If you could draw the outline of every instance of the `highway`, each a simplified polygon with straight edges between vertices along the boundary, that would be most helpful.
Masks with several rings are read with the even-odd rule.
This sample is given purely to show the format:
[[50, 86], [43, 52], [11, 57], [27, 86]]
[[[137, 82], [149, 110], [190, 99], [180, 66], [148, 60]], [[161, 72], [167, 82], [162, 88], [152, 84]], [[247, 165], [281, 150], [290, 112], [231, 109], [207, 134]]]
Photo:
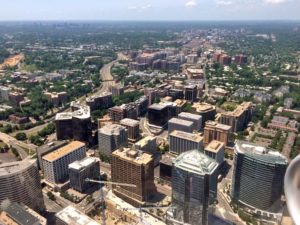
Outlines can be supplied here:
[[27, 157], [28, 155], [26, 151], [24, 149], [32, 150], [35, 151], [37, 147], [38, 146], [36, 146], [32, 144], [27, 144], [23, 142], [17, 140], [13, 137], [7, 134], [0, 132], [0, 140], [1, 140], [8, 145], [15, 148], [18, 152], [21, 158], [23, 159]]

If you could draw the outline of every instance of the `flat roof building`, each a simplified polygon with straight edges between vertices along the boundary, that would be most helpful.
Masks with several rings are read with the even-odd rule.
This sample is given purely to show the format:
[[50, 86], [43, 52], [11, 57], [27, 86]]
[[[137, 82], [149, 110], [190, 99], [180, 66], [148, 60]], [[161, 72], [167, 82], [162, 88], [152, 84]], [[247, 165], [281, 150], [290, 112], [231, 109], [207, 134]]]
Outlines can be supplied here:
[[44, 156], [43, 155], [42, 161], [43, 159], [43, 164], [44, 174], [45, 180], [53, 184], [62, 183], [66, 181], [69, 177], [68, 168], [69, 164], [77, 160], [80, 160], [86, 157], [86, 147], [85, 143], [77, 141], [73, 141], [68, 144]]
[[204, 132], [204, 144], [208, 144], [209, 143], [213, 140], [216, 140], [222, 142], [227, 146], [229, 141], [229, 135], [231, 132], [231, 126], [226, 125], [218, 123], [214, 121], [208, 121], [205, 123]]
[[9, 202], [2, 209], [3, 210], [0, 214], [0, 224], [3, 225], [45, 225], [47, 224], [47, 220], [39, 214], [26, 206], [24, 204], [12, 203]]
[[128, 131], [128, 139], [132, 140], [130, 141], [135, 141], [139, 139], [140, 137], [140, 133], [139, 122], [140, 121], [128, 118], [127, 118], [120, 120], [120, 125], [125, 126]]
[[57, 139], [60, 140], [73, 139], [75, 140], [87, 142], [89, 137], [89, 135], [91, 132], [91, 116], [89, 107], [72, 102], [71, 104], [72, 112], [69, 112], [57, 113], [55, 118], [56, 132]]
[[231, 112], [227, 112], [221, 113], [220, 122], [222, 124], [228, 125], [232, 127], [232, 132], [237, 132], [241, 131], [245, 129], [252, 118], [253, 111], [251, 102], [243, 102], [242, 104], [238, 106], [235, 110]]
[[39, 147], [37, 149], [38, 163], [39, 168], [43, 171], [42, 162], [42, 157], [47, 154], [61, 147], [62, 147], [68, 143], [67, 141], [52, 141], [54, 142], [50, 142]]
[[195, 149], [201, 151], [203, 151], [203, 137], [199, 134], [188, 133], [186, 132], [174, 130], [169, 136], [169, 151], [176, 154], [180, 154], [187, 151]]
[[177, 118], [173, 118], [168, 121], [168, 130], [169, 134], [175, 130], [183, 131], [185, 132], [192, 133], [193, 131], [193, 122], [190, 122], [192, 121]]
[[133, 184], [137, 187], [133, 187], [119, 186], [113, 185], [113, 191], [117, 196], [121, 198], [125, 201], [137, 207], [142, 206], [151, 199], [156, 192], [156, 188], [154, 182], [154, 161], [152, 155], [144, 152], [130, 149], [126, 149], [122, 150], [120, 149], [112, 152], [111, 175], [112, 181], [120, 183]]
[[56, 224], [59, 225], [100, 225], [96, 221], [92, 219], [77, 209], [72, 206], [68, 206], [57, 213], [56, 212], [55, 218], [56, 216]]
[[193, 108], [194, 112], [202, 116], [202, 127], [204, 127], [206, 121], [211, 120], [215, 120], [216, 111], [216, 107], [213, 105], [206, 103], [194, 103], [192, 106], [192, 110]]
[[193, 130], [196, 131], [200, 131], [202, 128], [202, 117], [201, 115], [193, 114], [194, 113], [181, 112], [178, 116], [178, 118], [186, 120], [193, 122]]
[[222, 142], [216, 140], [212, 140], [204, 149], [204, 154], [214, 159], [220, 165], [224, 162], [225, 146], [226, 145]]
[[76, 161], [68, 165], [69, 170], [70, 186], [74, 189], [80, 192], [84, 192], [85, 191], [90, 187], [91, 187], [92, 183], [84, 181], [88, 178], [96, 180], [99, 179], [100, 173], [100, 160], [99, 158], [91, 157], [87, 157], [83, 159]]
[[119, 148], [123, 147], [127, 147], [128, 141], [128, 130], [123, 126], [116, 124], [109, 124], [98, 130], [98, 141], [99, 149], [100, 153], [106, 156], [111, 156], [111, 153]]

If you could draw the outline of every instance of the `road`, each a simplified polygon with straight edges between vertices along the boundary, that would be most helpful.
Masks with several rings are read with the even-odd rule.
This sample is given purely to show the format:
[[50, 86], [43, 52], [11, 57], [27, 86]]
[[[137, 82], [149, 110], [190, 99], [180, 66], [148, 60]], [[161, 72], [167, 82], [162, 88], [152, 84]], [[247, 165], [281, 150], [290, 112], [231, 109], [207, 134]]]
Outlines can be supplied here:
[[121, 60], [125, 60], [128, 58], [122, 53], [118, 53], [117, 55], [117, 59], [111, 62], [104, 65], [99, 71], [101, 79], [101, 86], [92, 93], [91, 93], [86, 96], [84, 96], [80, 97], [77, 101], [78, 101], [81, 103], [85, 103], [85, 100], [87, 96], [90, 96], [98, 95], [104, 92], [109, 91], [109, 87], [115, 84], [114, 78], [111, 73], [111, 69], [112, 67], [117, 61]]
[[13, 137], [7, 134], [0, 132], [0, 140], [1, 140], [8, 145], [15, 148], [18, 152], [21, 158], [23, 159], [27, 157], [28, 155], [26, 151], [24, 149], [32, 150], [35, 151], [37, 147], [38, 146], [36, 146], [32, 144], [27, 144], [23, 142], [17, 140]]
[[102, 86], [100, 90], [98, 91], [101, 93], [107, 91], [109, 91], [109, 88], [110, 86], [115, 84], [114, 78], [111, 73], [111, 69], [112, 67], [117, 61], [121, 60], [125, 60], [128, 58], [122, 53], [118, 53], [117, 55], [117, 59], [109, 63], [104, 65], [101, 69], [100, 71], [100, 75], [102, 80]]

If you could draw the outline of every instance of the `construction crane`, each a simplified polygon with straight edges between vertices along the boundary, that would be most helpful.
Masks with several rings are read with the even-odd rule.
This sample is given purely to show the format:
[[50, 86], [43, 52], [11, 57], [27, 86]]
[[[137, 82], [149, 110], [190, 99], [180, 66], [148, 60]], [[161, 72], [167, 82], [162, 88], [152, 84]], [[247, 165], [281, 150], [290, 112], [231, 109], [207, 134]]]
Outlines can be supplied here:
[[[121, 183], [115, 182], [103, 181], [99, 180], [95, 180], [87, 178], [87, 179], [84, 180], [87, 182], [89, 182], [101, 184], [107, 184], [120, 186], [131, 187], [136, 187], [136, 185], [132, 184]], [[106, 225], [105, 209], [104, 202], [104, 197], [103, 188], [100, 187], [100, 202], [102, 210], [102, 225]]]

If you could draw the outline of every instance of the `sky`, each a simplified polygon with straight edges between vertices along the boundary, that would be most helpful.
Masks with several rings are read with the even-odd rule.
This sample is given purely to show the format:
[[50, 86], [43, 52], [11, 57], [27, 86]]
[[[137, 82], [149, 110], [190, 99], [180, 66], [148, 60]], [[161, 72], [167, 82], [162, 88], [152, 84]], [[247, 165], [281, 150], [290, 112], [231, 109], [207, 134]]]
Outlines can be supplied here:
[[191, 20], [300, 20], [300, 0], [8, 0], [0, 0], [0, 21], [44, 20], [137, 20], [141, 21], [148, 20], [168, 20], [180, 21]]

